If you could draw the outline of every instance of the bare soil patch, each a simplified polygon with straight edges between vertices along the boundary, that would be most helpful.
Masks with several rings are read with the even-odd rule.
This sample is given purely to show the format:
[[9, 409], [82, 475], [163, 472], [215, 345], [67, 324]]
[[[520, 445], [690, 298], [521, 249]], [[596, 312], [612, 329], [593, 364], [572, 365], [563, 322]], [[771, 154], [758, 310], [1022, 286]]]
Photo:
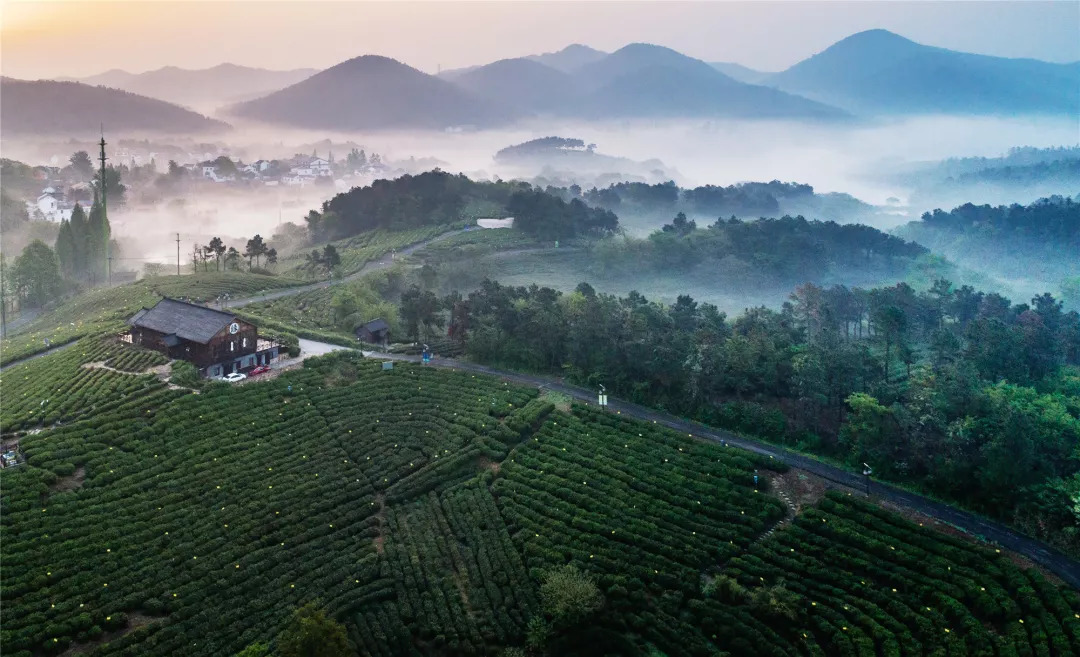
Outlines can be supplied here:
[[375, 502], [378, 506], [376, 517], [378, 521], [378, 534], [373, 540], [374, 546], [378, 554], [383, 555], [385, 550], [384, 546], [386, 538], [386, 513], [385, 496], [381, 493], [376, 496]]
[[79, 489], [83, 484], [86, 477], [86, 470], [84, 466], [80, 465], [76, 469], [72, 475], [61, 477], [49, 488], [56, 492], [64, 492]]
[[104, 633], [96, 639], [82, 643], [73, 643], [68, 649], [61, 653], [59, 657], [70, 657], [87, 653], [105, 643], [113, 641], [149, 624], [164, 621], [166, 617], [156, 617], [144, 615], [136, 612], [127, 613], [128, 623], [126, 627], [116, 630]]
[[766, 474], [774, 493], [791, 506], [795, 515], [800, 513], [806, 508], [817, 504], [823, 497], [828, 487], [827, 483], [821, 478], [798, 469], [789, 469], [785, 474]]

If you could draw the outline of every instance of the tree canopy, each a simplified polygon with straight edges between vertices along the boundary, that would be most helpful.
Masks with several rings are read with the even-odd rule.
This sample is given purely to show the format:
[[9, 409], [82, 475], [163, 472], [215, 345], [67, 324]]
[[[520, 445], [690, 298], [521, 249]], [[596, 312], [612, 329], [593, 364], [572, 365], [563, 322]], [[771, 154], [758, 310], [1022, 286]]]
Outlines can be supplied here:
[[354, 653], [349, 645], [344, 626], [327, 616], [325, 612], [314, 603], [310, 603], [296, 610], [289, 624], [282, 632], [277, 641], [277, 652], [280, 657], [350, 657]]
[[475, 360], [535, 371], [557, 372], [584, 386], [604, 385], [614, 394], [721, 426], [808, 449], [860, 466], [865, 460], [883, 477], [914, 484], [987, 513], [1016, 520], [1027, 530], [1080, 553], [1080, 534], [1066, 493], [1080, 468], [1080, 313], [1064, 311], [1061, 302], [1045, 293], [1024, 304], [941, 280], [922, 293], [905, 284], [873, 289], [800, 285], [780, 311], [754, 307], [731, 321], [714, 306], [682, 295], [669, 305], [650, 301], [634, 291], [622, 298], [596, 292], [587, 284], [568, 294], [537, 286], [510, 287], [487, 281], [465, 299], [446, 297], [451, 336]]
[[55, 252], [39, 240], [33, 240], [15, 260], [11, 271], [12, 287], [17, 296], [27, 305], [34, 307], [41, 306], [59, 297], [63, 286]]
[[377, 180], [367, 187], [358, 187], [335, 196], [323, 204], [322, 211], [310, 211], [305, 219], [315, 242], [335, 240], [378, 228], [401, 230], [430, 225], [448, 225], [460, 221], [489, 215], [477, 214], [480, 207], [514, 216], [522, 230], [538, 236], [555, 239], [590, 232], [615, 230], [618, 221], [614, 214], [602, 209], [591, 208], [579, 200], [569, 202], [533, 188], [527, 183], [511, 182], [477, 182], [463, 176], [435, 170], [417, 175], [406, 175], [393, 180]]

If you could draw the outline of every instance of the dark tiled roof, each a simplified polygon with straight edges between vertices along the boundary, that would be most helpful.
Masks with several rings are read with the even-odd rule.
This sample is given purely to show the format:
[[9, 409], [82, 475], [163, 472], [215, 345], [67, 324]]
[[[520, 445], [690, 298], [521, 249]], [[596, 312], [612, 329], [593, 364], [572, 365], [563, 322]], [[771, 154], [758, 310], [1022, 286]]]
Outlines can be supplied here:
[[141, 310], [128, 320], [128, 324], [168, 335], [173, 334], [181, 339], [202, 344], [208, 343], [211, 338], [234, 320], [235, 316], [229, 313], [202, 306], [166, 298], [158, 302], [153, 308]]
[[364, 328], [373, 333], [379, 331], [388, 329], [389, 327], [387, 322], [381, 318], [377, 318], [370, 321], [363, 325]]

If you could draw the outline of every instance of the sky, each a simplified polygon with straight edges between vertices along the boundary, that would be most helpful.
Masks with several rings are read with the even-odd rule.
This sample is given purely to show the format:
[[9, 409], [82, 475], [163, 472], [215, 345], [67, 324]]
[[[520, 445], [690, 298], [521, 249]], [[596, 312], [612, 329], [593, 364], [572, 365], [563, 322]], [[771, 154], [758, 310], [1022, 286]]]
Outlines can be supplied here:
[[781, 70], [851, 34], [865, 29], [886, 28], [921, 43], [976, 53], [1064, 62], [1080, 60], [1080, 1], [893, 1], [855, 0], [851, 1], [633, 2], [608, 1], [474, 2], [456, 0], [383, 2], [223, 0], [137, 0], [125, 2], [0, 0], [0, 73], [26, 79], [92, 75], [116, 67], [136, 73], [169, 65], [200, 69], [225, 62], [276, 69], [323, 68], [366, 53], [389, 56], [428, 72], [560, 49], [573, 42], [611, 51], [634, 41], [667, 46], [708, 61], [731, 61], [762, 70]]

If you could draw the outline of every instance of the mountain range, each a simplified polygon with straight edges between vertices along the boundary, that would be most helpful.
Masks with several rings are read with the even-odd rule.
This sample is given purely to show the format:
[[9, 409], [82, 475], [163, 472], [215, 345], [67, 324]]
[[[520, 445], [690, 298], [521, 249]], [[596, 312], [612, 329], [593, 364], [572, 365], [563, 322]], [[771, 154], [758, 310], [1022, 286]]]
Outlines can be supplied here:
[[704, 62], [660, 46], [633, 43], [610, 54], [575, 45], [557, 53], [504, 60], [432, 76], [387, 58], [367, 56], [350, 60], [266, 97], [232, 106], [231, 113], [236, 116], [306, 128], [338, 129], [445, 128], [461, 126], [487, 127], [540, 116], [570, 119], [731, 117], [736, 118], [776, 117], [835, 121], [847, 115], [841, 110], [775, 89], [739, 82]]
[[[1062, 64], [970, 54], [920, 44], [885, 30], [869, 30], [849, 37], [783, 71], [774, 74], [727, 62], [707, 63], [662, 46], [634, 43], [609, 54], [577, 43], [557, 52], [503, 60], [429, 76], [398, 62], [393, 68], [379, 63], [379, 58], [358, 58], [330, 70], [346, 68], [327, 78], [317, 76], [260, 100], [238, 105], [238, 115], [300, 126], [349, 128], [487, 126], [536, 117], [572, 119], [777, 118], [808, 120], [841, 120], [848, 116], [867, 117], [892, 114], [1080, 114], [1080, 63]], [[394, 93], [399, 86], [415, 92], [422, 78], [434, 98], [446, 98], [446, 103], [414, 108], [414, 96]], [[368, 110], [351, 105], [356, 98], [372, 93], [380, 97], [379, 107]], [[305, 109], [314, 97], [326, 100], [314, 115]], [[483, 111], [469, 116], [467, 108], [482, 105]], [[409, 78], [409, 84], [385, 76]]]
[[104, 122], [112, 133], [152, 132], [197, 134], [218, 132], [228, 128], [228, 124], [207, 117], [170, 103], [120, 90], [77, 83], [45, 80], [28, 81], [2, 77], [0, 81], [0, 110], [3, 137], [52, 134], [77, 138], [96, 135]]
[[[762, 118], [826, 121], [908, 114], [1033, 114], [1080, 115], [1080, 62], [1064, 64], [963, 53], [917, 43], [885, 30], [868, 30], [846, 38], [781, 72], [769, 73], [729, 62], [707, 63], [662, 46], [634, 43], [609, 53], [576, 43], [556, 52], [509, 59], [430, 75], [393, 59], [371, 55], [356, 57], [320, 72], [310, 70], [270, 71], [227, 64], [196, 71], [168, 67], [138, 75], [114, 70], [83, 80], [191, 106], [237, 99], [223, 111], [230, 116], [300, 128], [350, 130], [488, 128], [541, 117], [572, 120]], [[78, 112], [59, 108], [81, 106], [71, 94], [89, 97], [88, 86], [50, 87], [54, 106], [41, 108], [41, 115], [14, 118], [42, 128], [49, 113]], [[165, 108], [136, 100], [142, 96], [110, 96], [130, 109], [138, 106], [155, 115], [142, 123], [181, 124], [201, 122], [176, 112], [183, 108], [169, 106], [170, 121], [159, 121]], [[53, 127], [60, 132], [71, 122], [60, 122]], [[108, 116], [94, 115], [87, 119], [92, 123]], [[19, 102], [4, 104], [18, 112]]]
[[186, 69], [170, 66], [138, 74], [116, 69], [82, 79], [58, 78], [62, 81], [73, 81], [96, 86], [105, 86], [182, 105], [210, 109], [225, 104], [256, 98], [299, 82], [318, 71], [310, 68], [280, 71], [249, 67], [227, 63], [205, 69]]

